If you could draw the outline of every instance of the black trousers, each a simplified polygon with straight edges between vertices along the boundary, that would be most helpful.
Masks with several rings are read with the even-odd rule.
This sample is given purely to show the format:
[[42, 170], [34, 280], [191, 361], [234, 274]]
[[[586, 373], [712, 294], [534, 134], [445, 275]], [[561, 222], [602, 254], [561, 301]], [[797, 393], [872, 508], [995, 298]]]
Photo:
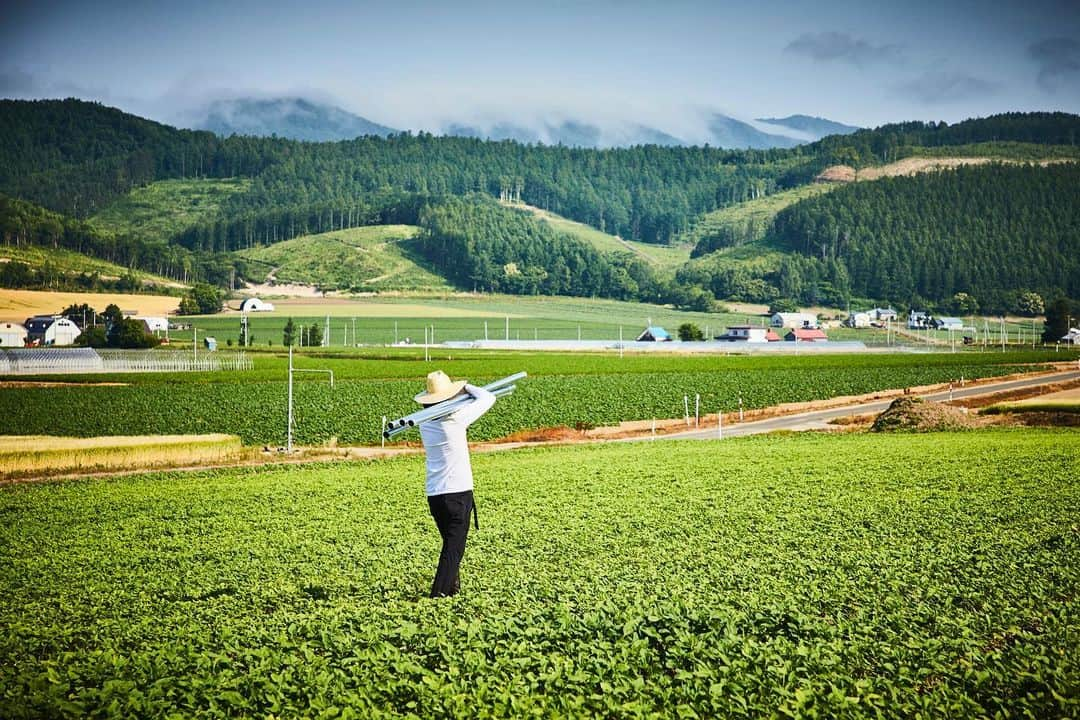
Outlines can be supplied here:
[[445, 597], [455, 595], [459, 589], [459, 569], [464, 553], [471, 514], [475, 519], [475, 506], [472, 490], [462, 492], [428, 496], [429, 509], [438, 528], [443, 541], [436, 573], [431, 590], [431, 597]]

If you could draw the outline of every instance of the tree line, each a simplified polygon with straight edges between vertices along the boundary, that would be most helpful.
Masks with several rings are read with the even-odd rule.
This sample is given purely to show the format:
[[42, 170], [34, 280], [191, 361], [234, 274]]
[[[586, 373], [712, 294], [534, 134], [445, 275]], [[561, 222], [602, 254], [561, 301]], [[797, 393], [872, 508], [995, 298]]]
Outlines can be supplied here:
[[1009, 310], [1014, 295], [1032, 290], [1045, 298], [1080, 297], [1080, 253], [1076, 250], [1080, 227], [1080, 164], [1070, 163], [1046, 167], [998, 164], [852, 184], [827, 194], [800, 201], [777, 214], [771, 234], [778, 243], [800, 255], [789, 283], [798, 284], [812, 266], [844, 268], [852, 294], [904, 302], [942, 302], [962, 291], [976, 298], [984, 310]]

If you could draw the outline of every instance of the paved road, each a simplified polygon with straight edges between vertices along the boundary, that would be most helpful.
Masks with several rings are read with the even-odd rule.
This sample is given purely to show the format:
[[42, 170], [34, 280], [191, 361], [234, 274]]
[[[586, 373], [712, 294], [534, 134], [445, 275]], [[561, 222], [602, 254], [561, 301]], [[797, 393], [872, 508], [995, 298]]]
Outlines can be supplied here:
[[[799, 430], [830, 429], [829, 421], [835, 418], [881, 412], [885, 410], [895, 398], [867, 402], [755, 421], [725, 425], [722, 429], [723, 438], [771, 432], [779, 430]], [[1069, 371], [1009, 381], [962, 388], [956, 386], [952, 393], [952, 400], [1080, 379], [1080, 371]], [[660, 436], [657, 439], [717, 439], [720, 435], [717, 426], [710, 428]], [[916, 395], [931, 401], [948, 401], [951, 394], [947, 391]]]

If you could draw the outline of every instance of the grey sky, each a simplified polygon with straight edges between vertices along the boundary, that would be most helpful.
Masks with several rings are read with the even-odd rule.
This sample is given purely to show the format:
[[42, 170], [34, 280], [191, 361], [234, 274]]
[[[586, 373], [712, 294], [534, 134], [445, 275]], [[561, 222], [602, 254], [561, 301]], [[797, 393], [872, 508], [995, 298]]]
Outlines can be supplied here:
[[299, 94], [337, 104], [377, 122], [401, 128], [434, 128], [440, 121], [498, 117], [524, 121], [541, 116], [579, 117], [599, 123], [628, 119], [693, 136], [694, 115], [706, 109], [746, 118], [806, 113], [863, 126], [908, 119], [955, 120], [1005, 111], [1046, 109], [1080, 112], [1080, 2], [875, 2], [611, 2], [349, 2], [318, 0], [295, 4], [269, 1], [158, 3], [104, 0], [97, 2], [7, 2], [0, 25], [0, 95], [8, 97], [82, 96], [170, 122], [218, 96]]

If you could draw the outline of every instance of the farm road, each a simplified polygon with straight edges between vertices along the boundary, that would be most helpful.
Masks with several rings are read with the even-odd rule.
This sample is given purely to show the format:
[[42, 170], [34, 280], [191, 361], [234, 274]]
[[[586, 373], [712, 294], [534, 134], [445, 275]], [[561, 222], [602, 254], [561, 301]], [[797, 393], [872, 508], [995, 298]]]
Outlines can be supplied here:
[[[785, 430], [796, 431], [831, 429], [828, 421], [841, 417], [883, 412], [895, 398], [884, 400], [853, 404], [845, 406], [723, 426], [722, 431], [723, 437], [733, 437]], [[1080, 379], [1080, 371], [1070, 371], [966, 388], [954, 387], [951, 400], [1010, 391], [1042, 385], [1065, 382]], [[656, 439], [717, 439], [719, 435], [717, 426], [661, 436]], [[941, 402], [950, 400], [950, 393], [946, 391], [915, 395], [927, 400]]]

